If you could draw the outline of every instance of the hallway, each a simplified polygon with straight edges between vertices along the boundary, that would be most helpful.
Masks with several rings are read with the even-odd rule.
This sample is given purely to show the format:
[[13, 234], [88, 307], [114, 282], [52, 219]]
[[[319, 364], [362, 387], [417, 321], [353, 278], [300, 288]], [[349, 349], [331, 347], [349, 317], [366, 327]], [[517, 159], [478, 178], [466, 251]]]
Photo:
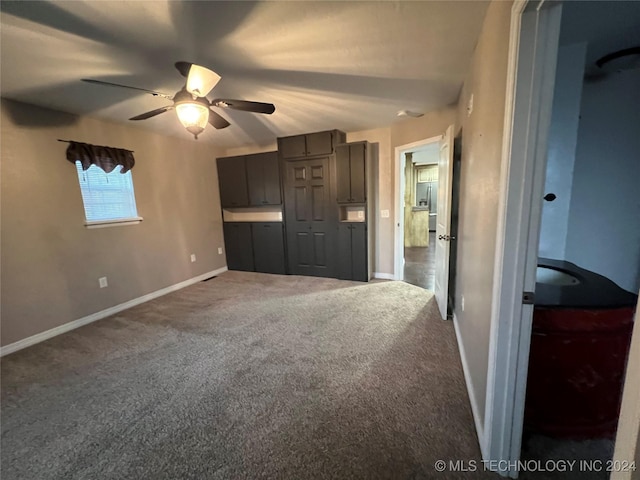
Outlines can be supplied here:
[[403, 274], [403, 281], [413, 285], [418, 286], [433, 291], [435, 278], [435, 232], [429, 232], [429, 247], [405, 247], [404, 252], [405, 260]]

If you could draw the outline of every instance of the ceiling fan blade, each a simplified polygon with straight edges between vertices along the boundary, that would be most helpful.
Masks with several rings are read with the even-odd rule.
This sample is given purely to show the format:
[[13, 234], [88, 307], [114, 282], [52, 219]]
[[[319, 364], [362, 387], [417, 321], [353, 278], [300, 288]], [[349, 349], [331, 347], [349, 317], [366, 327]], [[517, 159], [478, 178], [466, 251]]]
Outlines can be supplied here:
[[144, 120], [155, 116], [165, 112], [173, 109], [175, 107], [172, 105], [163, 107], [144, 113], [131, 118], [128, 120]]
[[177, 69], [184, 78], [188, 77], [189, 72], [193, 64], [189, 62], [179, 61], [175, 63], [176, 70]]
[[249, 101], [229, 99], [216, 99], [211, 102], [212, 105], [222, 108], [227, 108], [250, 112], [268, 114], [272, 114], [275, 110], [274, 104]]
[[129, 89], [140, 91], [151, 94], [151, 95], [169, 99], [170, 100], [174, 98], [169, 95], [151, 90], [142, 88], [124, 85], [103, 81], [91, 79], [80, 79], [84, 82], [99, 85], [103, 85], [107, 86], [124, 88]]
[[209, 122], [214, 128], [218, 129], [222, 129], [227, 127], [231, 124], [228, 121], [221, 116], [215, 112], [213, 110], [209, 109], [210, 110], [208, 123]]

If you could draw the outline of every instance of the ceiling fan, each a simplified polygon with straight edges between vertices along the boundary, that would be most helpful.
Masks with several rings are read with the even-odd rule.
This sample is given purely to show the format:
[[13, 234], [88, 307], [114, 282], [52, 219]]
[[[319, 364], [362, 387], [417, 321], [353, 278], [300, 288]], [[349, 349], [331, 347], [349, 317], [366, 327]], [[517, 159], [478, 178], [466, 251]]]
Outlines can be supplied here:
[[208, 123], [217, 129], [223, 129], [230, 125], [228, 121], [210, 108], [213, 107], [226, 108], [256, 113], [271, 114], [276, 110], [274, 104], [232, 99], [216, 99], [209, 101], [206, 96], [218, 82], [221, 77], [214, 72], [204, 67], [188, 62], [180, 61], [175, 63], [176, 69], [187, 79], [184, 87], [172, 96], [151, 90], [92, 79], [82, 79], [82, 81], [94, 84], [125, 88], [141, 91], [173, 101], [173, 105], [169, 105], [129, 118], [134, 121], [147, 119], [168, 111], [175, 109], [179, 120], [186, 129], [197, 139]]

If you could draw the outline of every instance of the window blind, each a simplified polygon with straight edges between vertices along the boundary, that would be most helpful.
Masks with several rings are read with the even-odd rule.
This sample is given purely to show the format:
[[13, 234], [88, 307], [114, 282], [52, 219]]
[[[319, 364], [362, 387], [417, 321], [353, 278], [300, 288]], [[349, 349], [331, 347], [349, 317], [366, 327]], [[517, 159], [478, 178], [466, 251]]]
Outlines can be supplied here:
[[83, 170], [81, 161], [75, 161], [83, 200], [87, 222], [132, 219], [138, 217], [132, 180], [131, 171], [121, 174], [122, 165], [118, 165], [109, 174], [96, 165], [91, 165], [87, 170]]

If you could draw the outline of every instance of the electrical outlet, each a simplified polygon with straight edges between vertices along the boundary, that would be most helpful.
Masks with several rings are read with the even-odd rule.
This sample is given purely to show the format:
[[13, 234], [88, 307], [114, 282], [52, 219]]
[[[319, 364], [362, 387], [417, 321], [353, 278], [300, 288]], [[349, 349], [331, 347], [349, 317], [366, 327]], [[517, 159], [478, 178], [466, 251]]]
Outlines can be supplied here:
[[218, 247], [218, 253], [220, 256], [223, 252], [223, 251], [222, 247]]
[[464, 313], [465, 307], [465, 302], [464, 295], [462, 295], [461, 298], [461, 309]]
[[190, 259], [192, 263], [195, 262], [196, 262], [196, 256], [195, 254], [191, 254]]
[[108, 286], [107, 277], [100, 277], [99, 280], [99, 284], [100, 288], [104, 288]]
[[381, 210], [381, 218], [389, 218], [389, 210]]
[[357, 218], [360, 219], [364, 219], [364, 211], [358, 211], [357, 214]]

